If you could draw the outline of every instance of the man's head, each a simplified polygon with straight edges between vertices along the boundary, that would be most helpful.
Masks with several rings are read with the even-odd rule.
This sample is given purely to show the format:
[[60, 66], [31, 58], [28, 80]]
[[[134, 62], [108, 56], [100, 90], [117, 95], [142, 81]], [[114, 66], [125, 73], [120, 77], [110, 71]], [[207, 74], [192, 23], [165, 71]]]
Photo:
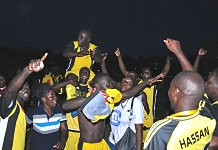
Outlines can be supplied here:
[[19, 91], [17, 96], [17, 100], [20, 102], [27, 102], [29, 99], [30, 92], [30, 88], [28, 82], [25, 82], [24, 84]]
[[6, 81], [4, 76], [2, 75], [0, 75], [0, 88], [2, 88], [6, 86]]
[[208, 76], [208, 80], [206, 82], [206, 92], [207, 94], [214, 102], [218, 100], [218, 68], [215, 68]]
[[130, 76], [126, 76], [128, 77], [124, 77], [121, 82], [120, 85], [121, 88], [120, 88], [122, 92], [127, 90], [134, 86], [138, 85], [137, 84], [135, 80], [136, 79], [134, 79]]
[[84, 67], [80, 69], [79, 74], [79, 82], [83, 84], [86, 84], [89, 79], [90, 75], [90, 70], [86, 67]]
[[143, 68], [141, 74], [141, 76], [143, 80], [147, 80], [152, 77], [151, 70], [150, 69], [146, 67], [147, 68]]
[[42, 83], [38, 85], [35, 92], [35, 95], [38, 96], [39, 100], [41, 100], [41, 101], [44, 106], [48, 106], [52, 108], [54, 108], [57, 104], [57, 99], [55, 91], [57, 89], [55, 89], [47, 83]]
[[51, 72], [56, 75], [57, 74], [59, 73], [59, 67], [57, 65], [53, 65], [51, 69]]
[[205, 91], [205, 83], [202, 77], [197, 73], [193, 71], [189, 71], [187, 70], [179, 73], [174, 77], [170, 85], [170, 87], [168, 91], [168, 95], [170, 100], [172, 109], [174, 109], [175, 112], [184, 111], [193, 109], [197, 109], [198, 107], [199, 102], [203, 96], [203, 95]]
[[78, 81], [78, 76], [77, 75], [73, 73], [69, 73], [66, 77], [67, 80], [71, 80]]
[[104, 73], [98, 73], [98, 75], [97, 73], [93, 79], [93, 82], [92, 83], [94, 87], [104, 92], [107, 90], [105, 89], [111, 89], [113, 88], [112, 81], [112, 80], [108, 74]]
[[92, 36], [92, 35], [91, 31], [87, 29], [84, 29], [80, 31], [78, 35], [78, 43], [80, 47], [88, 46], [91, 40]]
[[132, 77], [137, 83], [138, 81], [138, 74], [134, 71], [128, 71], [130, 72], [126, 75]]

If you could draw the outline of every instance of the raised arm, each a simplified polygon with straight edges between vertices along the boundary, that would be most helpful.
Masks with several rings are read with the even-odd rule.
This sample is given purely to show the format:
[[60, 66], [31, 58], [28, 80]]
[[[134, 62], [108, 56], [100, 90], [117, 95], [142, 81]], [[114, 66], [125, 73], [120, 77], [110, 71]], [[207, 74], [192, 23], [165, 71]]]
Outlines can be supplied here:
[[126, 99], [130, 98], [138, 93], [143, 90], [146, 86], [151, 85], [156, 82], [161, 81], [163, 80], [159, 80], [157, 79], [164, 77], [162, 76], [164, 75], [160, 74], [157, 76], [144, 81], [141, 83], [123, 92], [122, 93], [122, 99]]
[[207, 52], [208, 51], [203, 48], [200, 48], [198, 52], [198, 54], [193, 65], [194, 68], [196, 72], [198, 72], [200, 59], [201, 59], [201, 56], [205, 55]]
[[49, 54], [45, 53], [45, 55], [40, 59], [31, 60], [28, 66], [23, 69], [20, 73], [13, 78], [9, 84], [7, 89], [4, 94], [5, 105], [8, 106], [15, 97], [17, 94], [17, 93], [24, 83], [27, 77], [33, 72], [38, 72], [42, 70], [44, 66], [43, 62], [47, 56]]
[[164, 79], [168, 73], [170, 69], [171, 57], [169, 56], [167, 56], [166, 62], [161, 73], [163, 74], [163, 77], [162, 78]]
[[115, 52], [116, 57], [117, 55], [119, 67], [124, 76], [127, 76], [129, 72], [130, 71], [127, 71], [124, 63], [122, 59], [122, 58], [119, 48], [117, 48]]
[[168, 38], [165, 40], [164, 41], [168, 49], [174, 53], [177, 57], [180, 63], [183, 70], [190, 70], [195, 71], [193, 67], [189, 61], [184, 54], [181, 48], [180, 43], [179, 41]]
[[[107, 57], [107, 52], [106, 54], [103, 58], [101, 64], [101, 69], [103, 73], [109, 74], [107, 70], [105, 61]], [[117, 82], [111, 78], [112, 79], [112, 83], [115, 88], [119, 89], [120, 88], [120, 84], [121, 83]]]

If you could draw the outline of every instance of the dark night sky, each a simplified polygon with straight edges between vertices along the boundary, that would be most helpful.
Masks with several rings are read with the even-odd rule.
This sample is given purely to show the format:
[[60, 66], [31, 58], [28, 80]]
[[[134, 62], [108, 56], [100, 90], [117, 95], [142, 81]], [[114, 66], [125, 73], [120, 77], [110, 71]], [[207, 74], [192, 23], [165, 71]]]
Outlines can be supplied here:
[[61, 52], [66, 45], [71, 40], [76, 40], [79, 30], [83, 28], [89, 28], [93, 33], [92, 43], [100, 46], [103, 52], [113, 53], [116, 47], [120, 47], [122, 53], [133, 57], [155, 55], [167, 55], [168, 51], [162, 40], [168, 37], [180, 40], [183, 48], [191, 50], [197, 53], [201, 41], [211, 39], [218, 38], [218, 0], [170, 0], [165, 1], [161, 0], [137, 0], [123, 0], [117, 1], [113, 0], [109, 1], [103, 0], [99, 1], [89, 0], [84, 1], [74, 0], [45, 0], [27, 1], [17, 0], [13, 1], [7, 0], [2, 0], [0, 3], [0, 46], [4, 46], [13, 48], [26, 47], [30, 47], [42, 50], [47, 48], [57, 53]]

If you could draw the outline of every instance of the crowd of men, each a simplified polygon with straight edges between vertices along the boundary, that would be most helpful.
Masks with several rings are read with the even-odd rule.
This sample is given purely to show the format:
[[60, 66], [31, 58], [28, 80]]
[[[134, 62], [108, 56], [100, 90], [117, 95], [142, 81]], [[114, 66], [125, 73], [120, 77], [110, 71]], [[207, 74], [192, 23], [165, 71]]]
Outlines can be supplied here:
[[[122, 59], [121, 52], [118, 48], [115, 52], [118, 61], [120, 69], [124, 76], [123, 81], [117, 82], [110, 77], [105, 61], [107, 57], [107, 53], [102, 53], [100, 49], [97, 45], [91, 43], [92, 33], [89, 29], [84, 29], [79, 32], [77, 40], [68, 43], [63, 51], [63, 57], [69, 60], [69, 64], [64, 75], [60, 74], [58, 66], [53, 66], [50, 70], [48, 66], [44, 66], [43, 62], [49, 54], [46, 53], [41, 59], [30, 60], [29, 64], [21, 71], [6, 85], [5, 77], [0, 74], [0, 149], [5, 150], [24, 150], [26, 146], [26, 134], [30, 129], [32, 133], [28, 146], [30, 150], [50, 150], [54, 149], [77, 150], [105, 150], [116, 149], [119, 142], [122, 138], [129, 124], [136, 136], [135, 143], [131, 149], [138, 150], [144, 149], [149, 150], [165, 149], [169, 150], [192, 149], [208, 149], [213, 150], [218, 148], [218, 130], [217, 126], [218, 114], [218, 69], [216, 68], [209, 74], [206, 83], [198, 72], [200, 58], [208, 52], [204, 49], [200, 49], [193, 65], [188, 61], [181, 48], [179, 41], [168, 38], [163, 41], [171, 53], [167, 57], [163, 68], [159, 75], [153, 77], [150, 69], [145, 66], [140, 75], [133, 71], [128, 71]], [[168, 94], [173, 114], [155, 122], [155, 109], [158, 90], [163, 86], [164, 80], [170, 69], [171, 54], [175, 54], [181, 64], [182, 70], [173, 79], [168, 90]], [[31, 73], [43, 71], [43, 77], [39, 79], [35, 79], [31, 87], [26, 80]], [[110, 117], [111, 132], [108, 140], [104, 140], [105, 126], [105, 120]], [[102, 73], [95, 74], [92, 70], [93, 63], [100, 63]], [[24, 103], [30, 100], [32, 108], [27, 111], [23, 108]], [[133, 108], [133, 114], [130, 114], [130, 107]], [[126, 118], [121, 116], [125, 114]]]

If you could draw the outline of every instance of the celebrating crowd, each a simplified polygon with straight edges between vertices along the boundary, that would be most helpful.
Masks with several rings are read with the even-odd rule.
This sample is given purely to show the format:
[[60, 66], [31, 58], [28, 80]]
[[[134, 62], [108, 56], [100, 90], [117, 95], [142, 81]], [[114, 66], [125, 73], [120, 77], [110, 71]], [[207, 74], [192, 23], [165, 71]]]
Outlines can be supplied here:
[[[77, 41], [70, 41], [63, 51], [62, 55], [69, 60], [69, 64], [66, 68], [66, 72], [63, 76], [59, 71], [58, 66], [53, 66], [50, 71], [47, 65], [45, 67], [43, 62], [49, 54], [45, 53], [41, 59], [30, 60], [29, 64], [12, 79], [8, 85], [6, 85], [5, 77], [0, 74], [0, 149], [5, 150], [22, 150], [27, 149], [26, 134], [30, 129], [32, 132], [29, 144], [29, 150], [51, 150], [55, 149], [74, 150], [165, 150], [180, 150], [184, 149], [191, 150], [197, 150], [206, 149], [213, 150], [218, 149], [218, 130], [217, 126], [218, 114], [218, 68], [216, 68], [209, 74], [206, 83], [198, 72], [200, 58], [208, 52], [204, 49], [200, 49], [193, 65], [188, 61], [181, 48], [179, 41], [168, 38], [163, 41], [171, 54], [167, 56], [162, 70], [158, 76], [152, 76], [151, 69], [144, 67], [140, 75], [133, 71], [128, 71], [122, 59], [121, 52], [119, 48], [115, 51], [120, 69], [124, 76], [122, 80], [118, 82], [111, 78], [106, 65], [107, 53], [102, 53], [99, 47], [91, 43], [92, 33], [89, 29], [84, 29], [79, 32]], [[168, 94], [173, 114], [155, 122], [155, 113], [156, 101], [159, 89], [163, 87], [164, 80], [170, 70], [171, 59], [172, 53], [176, 56], [181, 65], [182, 69], [171, 81]], [[43, 69], [44, 75], [41, 79], [35, 79], [31, 87], [26, 80], [31, 73], [42, 71]], [[110, 119], [110, 133], [108, 139], [104, 139], [106, 119]], [[101, 72], [96, 74], [92, 71], [92, 67], [95, 62], [101, 65]], [[23, 106], [30, 99], [32, 107], [25, 112]]]

